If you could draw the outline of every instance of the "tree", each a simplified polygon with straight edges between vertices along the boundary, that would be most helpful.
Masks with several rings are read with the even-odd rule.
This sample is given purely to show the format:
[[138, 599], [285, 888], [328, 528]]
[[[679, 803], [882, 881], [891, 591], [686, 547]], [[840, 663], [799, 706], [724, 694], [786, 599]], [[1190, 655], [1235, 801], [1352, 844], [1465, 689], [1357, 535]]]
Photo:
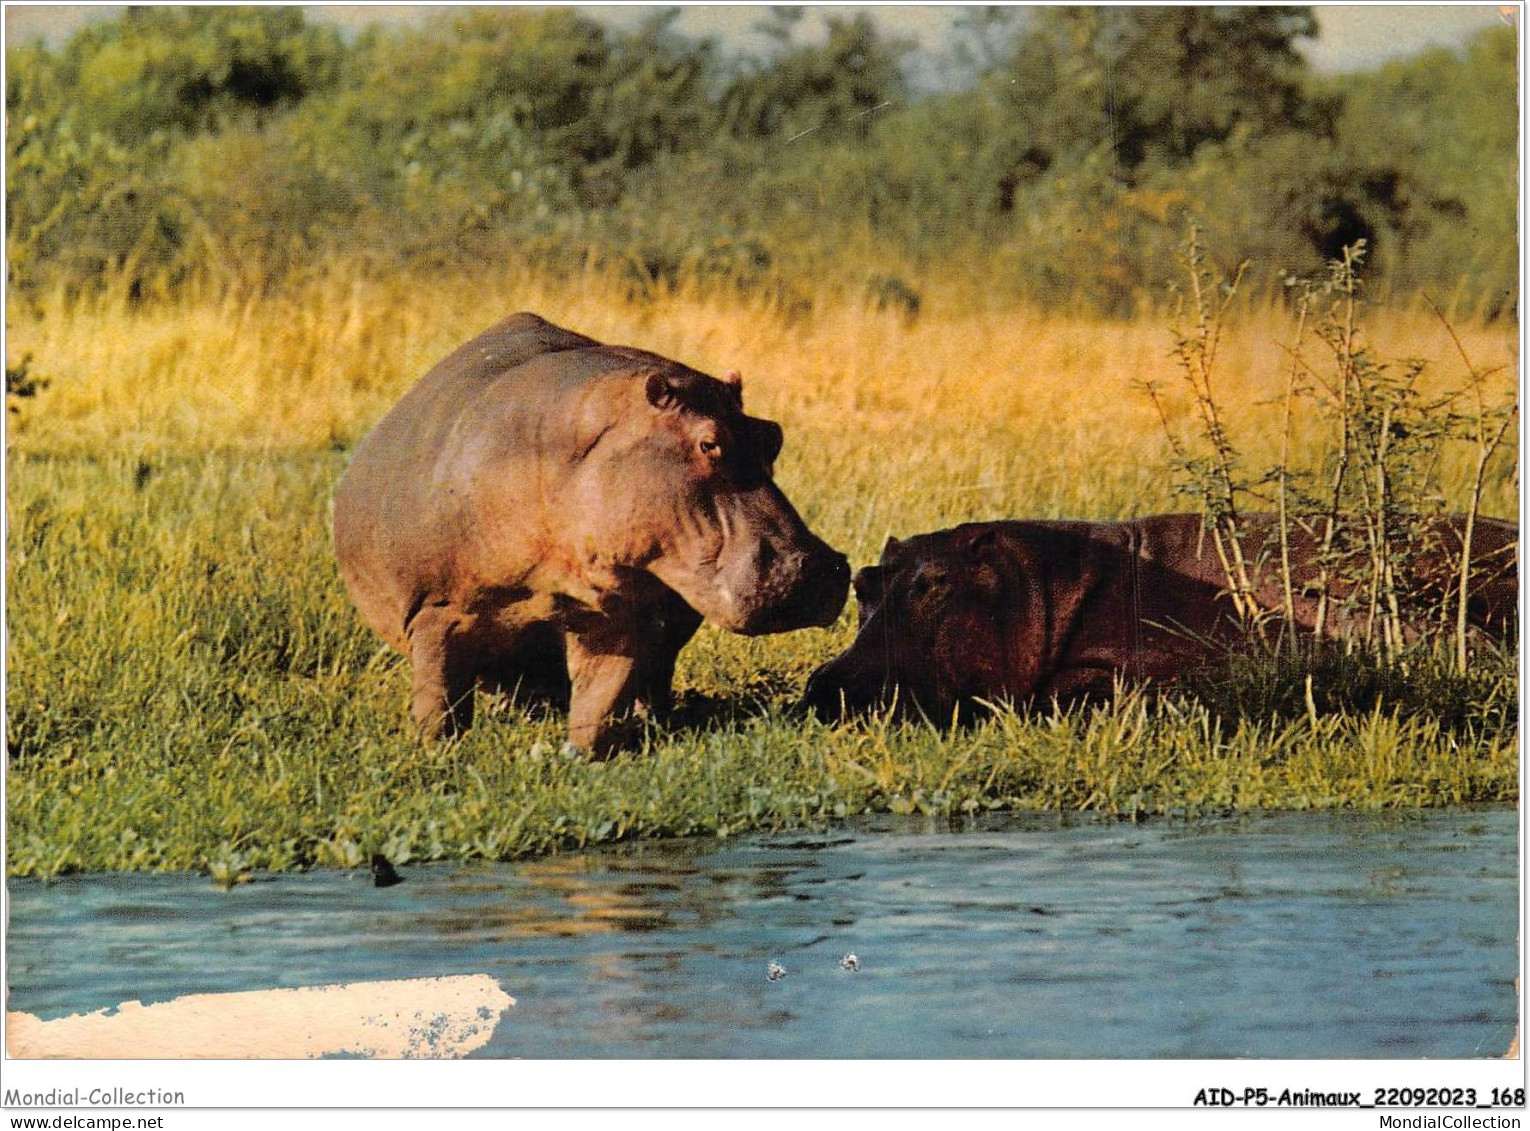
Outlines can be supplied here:
[[693, 42], [672, 29], [680, 9], [668, 8], [645, 20], [633, 34], [616, 39], [609, 67], [610, 75], [597, 101], [597, 112], [605, 135], [608, 159], [623, 170], [649, 165], [658, 155], [691, 151], [713, 134], [717, 116], [711, 97], [716, 75], [716, 46], [709, 38]]
[[1000, 68], [1005, 62], [1009, 44], [1014, 40], [1016, 22], [1023, 12], [1013, 7], [988, 5], [962, 9], [952, 24], [949, 66], [958, 85], [963, 87], [974, 86]]
[[754, 60], [747, 71], [735, 78], [722, 95], [723, 118], [734, 137], [750, 140], [790, 141], [813, 133], [818, 141], [850, 139], [865, 136], [865, 119], [881, 108], [904, 101], [908, 88], [900, 63], [910, 45], [902, 40], [885, 40], [868, 14], [860, 11], [850, 18], [834, 15], [826, 16], [826, 42], [786, 48], [767, 61]]
[[1314, 113], [1304, 94], [1305, 63], [1295, 47], [1296, 40], [1315, 35], [1317, 26], [1309, 8], [1122, 7], [1042, 9], [1022, 34], [1001, 83], [1034, 164], [1043, 166], [1065, 157], [1077, 161], [1098, 148], [1108, 152], [1119, 176], [1130, 182], [1143, 165], [1175, 166], [1189, 161], [1201, 145], [1316, 125]]
[[84, 133], [99, 130], [124, 143], [136, 146], [161, 131], [191, 132], [218, 128], [231, 121], [290, 105], [333, 81], [341, 50], [338, 32], [308, 24], [300, 8], [178, 7], [127, 7], [119, 18], [89, 25], [69, 41], [61, 64], [74, 91], [76, 128]]
[[1443, 299], [1489, 299], [1493, 310], [1513, 310], [1518, 287], [1518, 159], [1519, 127], [1517, 38], [1513, 27], [1489, 27], [1460, 50], [1436, 49], [1389, 63], [1375, 71], [1337, 76], [1326, 81], [1336, 97], [1344, 99], [1336, 134], [1342, 149], [1372, 168], [1390, 168], [1406, 174], [1412, 205], [1404, 255], [1390, 256], [1384, 264], [1387, 280], [1403, 286], [1432, 285]]

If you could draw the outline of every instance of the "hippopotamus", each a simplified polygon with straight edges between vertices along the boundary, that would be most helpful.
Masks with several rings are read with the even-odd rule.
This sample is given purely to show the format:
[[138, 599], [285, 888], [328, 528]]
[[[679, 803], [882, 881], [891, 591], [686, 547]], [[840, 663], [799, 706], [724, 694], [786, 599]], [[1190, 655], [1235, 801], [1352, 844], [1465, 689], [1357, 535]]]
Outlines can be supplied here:
[[[1229, 584], [1209, 527], [1199, 514], [1164, 514], [1127, 521], [984, 521], [886, 543], [879, 564], [859, 570], [854, 580], [861, 622], [852, 646], [811, 675], [803, 703], [825, 718], [894, 702], [938, 719], [969, 713], [983, 703], [1107, 699], [1118, 681], [1170, 681], [1220, 658], [1250, 637], [1234, 611]], [[1500, 639], [1517, 628], [1517, 524], [1480, 517], [1474, 523], [1468, 617], [1474, 633]], [[1260, 613], [1283, 623], [1285, 612], [1277, 521], [1268, 514], [1241, 518], [1239, 543], [1249, 565], [1251, 596]], [[1433, 520], [1414, 568], [1435, 608], [1454, 587], [1465, 521], [1456, 515]], [[1318, 547], [1313, 537], [1294, 525], [1288, 538], [1296, 627], [1312, 633], [1318, 621]], [[1362, 618], [1337, 583], [1322, 620], [1328, 638], [1356, 632]]]
[[738, 373], [717, 379], [643, 349], [606, 345], [525, 312], [504, 319], [452, 353], [427, 373], [367, 435], [335, 489], [333, 534], [342, 577], [365, 622], [411, 660], [413, 720], [428, 736], [457, 733], [471, 724], [475, 686], [569, 699], [569, 742], [601, 754], [619, 746], [622, 717], [668, 707], [676, 655], [704, 621], [747, 636], [831, 624], [848, 598], [848, 560], [811, 532], [771, 477], [784, 437], [779, 424], [745, 414]]

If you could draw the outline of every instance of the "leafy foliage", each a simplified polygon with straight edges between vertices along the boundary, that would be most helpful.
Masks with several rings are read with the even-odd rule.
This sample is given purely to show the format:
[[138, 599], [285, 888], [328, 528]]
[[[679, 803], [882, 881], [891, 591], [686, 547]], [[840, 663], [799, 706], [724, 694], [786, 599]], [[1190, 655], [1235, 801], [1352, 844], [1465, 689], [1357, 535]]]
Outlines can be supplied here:
[[[1465, 381], [1432, 393], [1423, 389], [1427, 360], [1384, 358], [1366, 335], [1363, 297], [1364, 241], [1345, 247], [1321, 280], [1287, 280], [1300, 294], [1284, 399], [1279, 463], [1261, 475], [1251, 477], [1223, 422], [1229, 407], [1212, 379], [1226, 316], [1245, 268], [1227, 282], [1208, 269], [1199, 234], [1192, 226], [1183, 260], [1189, 284], [1175, 321], [1175, 353], [1193, 422], [1188, 439], [1173, 426], [1158, 382], [1141, 382], [1166, 432], [1180, 492], [1191, 497], [1205, 516], [1234, 607], [1251, 637], [1270, 643], [1262, 621], [1283, 616], [1282, 645], [1298, 646], [1295, 608], [1298, 597], [1316, 602], [1310, 632], [1316, 640], [1344, 625], [1351, 644], [1367, 646], [1384, 665], [1397, 663], [1411, 641], [1426, 640], [1442, 654], [1448, 641], [1459, 675], [1468, 674], [1468, 606], [1472, 576], [1513, 571], [1515, 558], [1472, 549], [1482, 485], [1518, 412], [1517, 400], [1486, 395], [1484, 374], [1473, 364], [1448, 321], [1441, 318], [1467, 369]], [[1240, 510], [1270, 508], [1276, 511], [1283, 601], [1278, 612], [1257, 601], [1243, 542]], [[1476, 448], [1475, 472], [1459, 541], [1443, 534], [1437, 522], [1448, 506], [1440, 476], [1446, 450], [1463, 446]], [[1329, 433], [1310, 463], [1298, 465], [1291, 460], [1292, 421], [1297, 410]], [[1290, 566], [1289, 546], [1300, 532], [1317, 548], [1317, 577], [1299, 582]], [[1323, 357], [1310, 358], [1304, 338], [1310, 322]]]
[[59, 47], [8, 47], [8, 251], [17, 292], [110, 287], [141, 299], [203, 286], [264, 294], [351, 258], [382, 270], [433, 265], [474, 271], [507, 261], [630, 266], [636, 294], [687, 286], [770, 291], [791, 308], [804, 279], [862, 292], [874, 278], [973, 280], [973, 294], [1126, 313], [1154, 300], [1188, 217], [1200, 217], [1211, 245], [1256, 265], [1245, 290], [1278, 294], [1281, 271], [1314, 274], [1346, 244], [1367, 240], [1374, 287], [1425, 288], [1454, 308], [1509, 312], [1515, 299], [1516, 81], [1513, 30], [1486, 31], [1463, 53], [1438, 51], [1367, 74], [1316, 80], [1296, 48], [1319, 29], [1308, 8], [1063, 8], [1013, 14], [975, 10], [962, 24], [962, 89], [917, 93], [908, 80], [912, 46], [886, 36], [866, 13], [826, 15], [821, 37], [807, 35], [801, 9], [775, 9], [763, 26], [772, 49], [740, 59], [676, 31], [671, 11], [622, 31], [572, 9], [453, 10], [345, 39], [296, 8], [148, 8], [90, 24]]
[[[864, 138], [871, 126], [863, 121], [868, 115], [907, 97], [907, 86], [898, 61], [909, 45], [884, 42], [868, 14], [861, 12], [850, 18], [833, 15], [826, 17], [827, 35], [824, 43], [790, 46], [767, 60], [751, 60], [746, 71], [734, 79], [724, 91], [720, 106], [723, 123], [735, 137], [755, 141], [791, 142], [816, 133], [815, 145]], [[790, 23], [775, 32], [782, 42], [790, 44]]]
[[1122, 7], [1043, 9], [999, 77], [1007, 106], [1021, 122], [1030, 162], [1043, 170], [1060, 161], [1078, 161], [1101, 149], [1128, 180], [1143, 166], [1174, 166], [1190, 162], [1201, 147], [1297, 129], [1310, 131], [1322, 108], [1310, 104], [1303, 88], [1304, 66], [1294, 42], [1317, 33], [1313, 14], [1306, 8]]

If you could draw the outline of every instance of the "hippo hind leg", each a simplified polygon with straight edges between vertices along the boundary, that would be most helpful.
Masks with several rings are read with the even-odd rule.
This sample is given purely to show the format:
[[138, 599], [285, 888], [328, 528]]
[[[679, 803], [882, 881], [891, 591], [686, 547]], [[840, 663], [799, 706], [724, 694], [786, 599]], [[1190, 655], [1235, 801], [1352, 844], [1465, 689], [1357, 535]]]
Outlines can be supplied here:
[[426, 738], [453, 737], [471, 726], [476, 671], [472, 662], [471, 652], [463, 638], [460, 618], [447, 606], [426, 606], [415, 615], [407, 629], [412, 675], [412, 714], [417, 727]]
[[543, 622], [532, 626], [521, 632], [510, 649], [485, 663], [478, 675], [479, 684], [485, 691], [501, 695], [513, 702], [525, 705], [544, 705], [561, 709], [569, 703], [571, 684], [562, 630], [555, 625]]

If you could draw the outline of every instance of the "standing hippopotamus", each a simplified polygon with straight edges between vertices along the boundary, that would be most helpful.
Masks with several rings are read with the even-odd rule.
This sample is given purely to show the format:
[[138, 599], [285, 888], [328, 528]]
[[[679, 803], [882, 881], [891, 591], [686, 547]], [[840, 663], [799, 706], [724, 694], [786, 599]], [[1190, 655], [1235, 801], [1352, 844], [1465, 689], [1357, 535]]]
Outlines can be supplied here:
[[[1071, 701], [1108, 696], [1117, 679], [1166, 681], [1213, 661], [1247, 639], [1231, 603], [1226, 573], [1200, 514], [1167, 514], [1120, 522], [1018, 521], [975, 523], [886, 543], [879, 565], [862, 569], [855, 578], [861, 625], [853, 645], [810, 677], [803, 702], [823, 716], [870, 708], [894, 700], [939, 720], [983, 702]], [[1478, 517], [1473, 537], [1468, 619], [1475, 632], [1499, 640], [1517, 629], [1517, 524]], [[1240, 541], [1250, 568], [1251, 596], [1262, 613], [1279, 618], [1284, 610], [1277, 521], [1272, 515], [1243, 515]], [[1460, 515], [1433, 520], [1413, 568], [1423, 608], [1438, 607], [1456, 582], [1464, 525]], [[1318, 548], [1311, 535], [1293, 526], [1289, 540], [1296, 626], [1309, 634], [1317, 621]], [[1332, 582], [1325, 634], [1341, 637], [1362, 627], [1342, 583]]]
[[676, 656], [705, 618], [735, 633], [762, 634], [830, 624], [846, 600], [850, 571], [846, 559], [812, 534], [770, 477], [784, 437], [778, 424], [744, 415], [738, 374], [718, 380], [646, 351], [604, 345], [525, 313], [511, 316], [457, 350], [428, 373], [366, 437], [335, 491], [334, 535], [342, 576], [365, 621], [412, 661], [414, 721], [430, 736], [470, 726], [475, 684], [569, 695], [571, 743], [605, 753], [615, 744], [614, 724], [630, 711], [667, 708]]

